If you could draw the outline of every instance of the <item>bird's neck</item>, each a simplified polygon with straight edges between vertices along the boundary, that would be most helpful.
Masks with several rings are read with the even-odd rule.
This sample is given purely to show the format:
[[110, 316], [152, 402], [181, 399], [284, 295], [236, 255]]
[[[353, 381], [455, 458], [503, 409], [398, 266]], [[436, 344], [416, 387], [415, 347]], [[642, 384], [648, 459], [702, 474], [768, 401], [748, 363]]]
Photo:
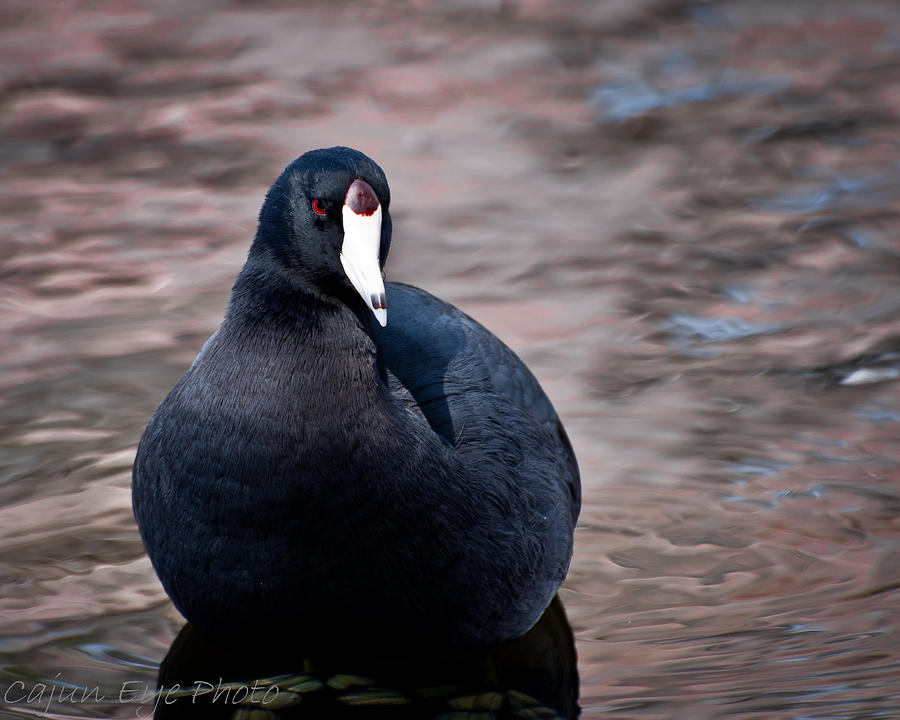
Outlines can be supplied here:
[[[320, 277], [280, 267], [267, 256], [252, 253], [234, 283], [228, 314], [240, 314], [252, 322], [272, 325], [301, 326], [317, 325], [321, 319], [336, 318], [339, 324], [356, 331], [361, 330], [371, 336], [371, 321], [365, 304], [349, 286], [343, 286], [331, 277]], [[328, 286], [324, 291], [322, 285]]]
[[242, 367], [255, 369], [271, 379], [277, 391], [289, 393], [299, 401], [327, 397], [332, 398], [332, 404], [319, 410], [324, 413], [332, 412], [337, 416], [349, 411], [348, 403], [363, 406], [371, 413], [373, 407], [385, 404], [388, 398], [370, 320], [359, 308], [311, 288], [291, 277], [248, 263], [236, 281], [223, 328], [226, 333], [236, 336], [234, 346], [243, 348], [246, 355]]

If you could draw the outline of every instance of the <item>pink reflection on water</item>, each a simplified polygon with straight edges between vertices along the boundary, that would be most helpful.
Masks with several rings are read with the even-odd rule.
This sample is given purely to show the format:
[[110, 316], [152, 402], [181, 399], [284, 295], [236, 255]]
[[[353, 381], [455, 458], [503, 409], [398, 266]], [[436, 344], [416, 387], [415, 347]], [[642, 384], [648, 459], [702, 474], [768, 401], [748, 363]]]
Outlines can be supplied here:
[[[692, 9], [657, 3], [396, 3], [296, 7], [206, 1], [188, 6], [149, 2], [8, 4], [0, 42], [4, 96], [0, 232], [4, 275], [0, 306], [4, 462], [0, 484], [0, 567], [4, 580], [1, 638], [21, 667], [49, 669], [36, 649], [55, 632], [85, 633], [139, 649], [171, 636], [177, 622], [145, 560], [129, 511], [128, 476], [135, 443], [148, 416], [219, 322], [267, 186], [290, 159], [312, 146], [356, 144], [383, 164], [392, 183], [395, 232], [389, 278], [412, 282], [454, 301], [513, 345], [542, 380], [572, 435], [585, 479], [585, 501], [576, 554], [564, 596], [577, 633], [587, 717], [791, 717], [878, 712], [896, 715], [898, 486], [895, 382], [844, 388], [790, 374], [853, 358], [897, 337], [897, 109], [890, 28], [899, 21], [893, 4], [731, 3]], [[590, 99], [598, 88], [628, 90], [653, 107], [612, 123]], [[731, 87], [749, 91], [700, 101], [679, 93], [698, 88], [711, 95]]]

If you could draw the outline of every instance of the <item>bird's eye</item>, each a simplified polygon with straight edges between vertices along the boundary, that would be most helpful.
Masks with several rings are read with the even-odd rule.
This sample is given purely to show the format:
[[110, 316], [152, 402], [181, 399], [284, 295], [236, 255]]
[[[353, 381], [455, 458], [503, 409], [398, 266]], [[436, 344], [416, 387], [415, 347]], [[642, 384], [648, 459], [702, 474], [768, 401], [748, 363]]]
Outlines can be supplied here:
[[312, 208], [314, 212], [320, 215], [324, 215], [326, 212], [324, 207], [321, 201], [317, 199], [312, 199]]

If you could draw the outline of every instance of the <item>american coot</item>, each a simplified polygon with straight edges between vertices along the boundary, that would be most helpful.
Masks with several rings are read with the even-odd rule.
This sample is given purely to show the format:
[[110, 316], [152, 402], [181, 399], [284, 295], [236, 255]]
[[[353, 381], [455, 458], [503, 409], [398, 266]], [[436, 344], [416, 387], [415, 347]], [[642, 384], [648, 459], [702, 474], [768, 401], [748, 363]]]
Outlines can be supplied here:
[[331, 641], [373, 638], [465, 645], [494, 643], [522, 635], [538, 620], [566, 574], [581, 496], [577, 464], [561, 422], [530, 370], [496, 337], [456, 308], [415, 287], [383, 282], [381, 272], [391, 240], [390, 192], [382, 168], [358, 151], [340, 147], [308, 152], [288, 166], [266, 195], [247, 262], [237, 278], [224, 321], [152, 417], [140, 443], [133, 472], [133, 506], [141, 534], [156, 571], [177, 608], [203, 632], [271, 635], [294, 632]]

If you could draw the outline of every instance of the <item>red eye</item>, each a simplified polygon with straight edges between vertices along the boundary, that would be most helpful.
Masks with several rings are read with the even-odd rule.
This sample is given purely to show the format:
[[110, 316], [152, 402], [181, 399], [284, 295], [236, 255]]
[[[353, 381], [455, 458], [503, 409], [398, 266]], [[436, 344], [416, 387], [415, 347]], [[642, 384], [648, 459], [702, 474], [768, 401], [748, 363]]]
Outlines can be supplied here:
[[326, 211], [325, 210], [321, 202], [317, 199], [313, 199], [312, 204], [312, 208], [314, 212], [320, 215], [324, 215]]

